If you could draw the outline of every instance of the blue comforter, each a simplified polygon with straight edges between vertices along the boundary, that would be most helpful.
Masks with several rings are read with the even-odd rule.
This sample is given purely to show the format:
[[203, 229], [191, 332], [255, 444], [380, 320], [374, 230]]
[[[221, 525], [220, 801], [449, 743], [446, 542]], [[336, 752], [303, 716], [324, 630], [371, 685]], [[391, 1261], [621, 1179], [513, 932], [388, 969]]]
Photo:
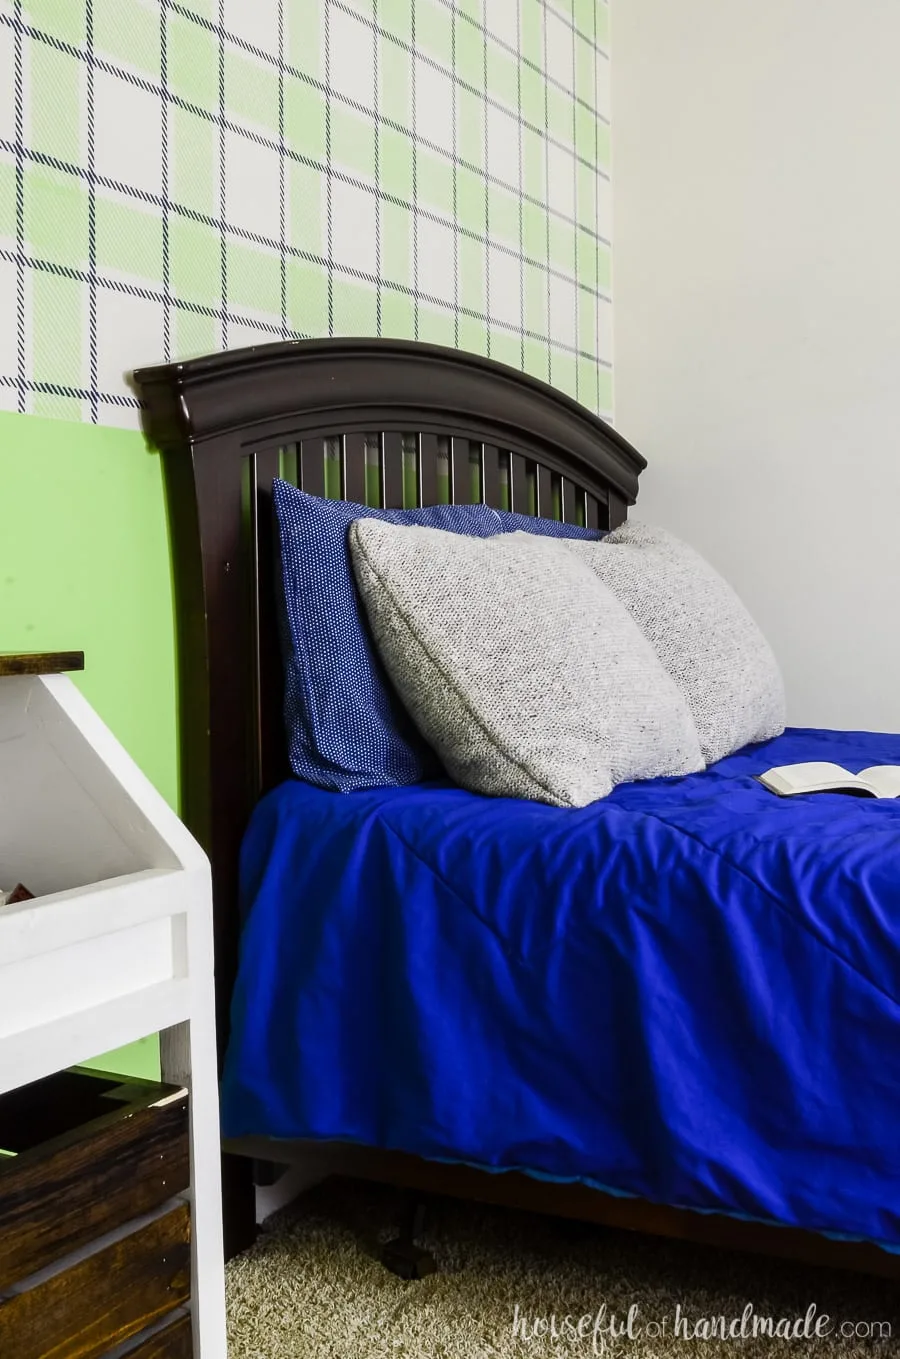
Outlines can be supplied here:
[[827, 794], [779, 800], [751, 777], [776, 763], [828, 759], [856, 770], [873, 763], [900, 763], [900, 736], [795, 729], [693, 776], [619, 786], [610, 797], [579, 811], [478, 796], [444, 784], [337, 794], [288, 781], [259, 803], [243, 845], [242, 876], [246, 916], [222, 1093], [225, 1134], [352, 1141], [501, 1170], [516, 1168], [662, 1202], [900, 1244], [900, 802]]

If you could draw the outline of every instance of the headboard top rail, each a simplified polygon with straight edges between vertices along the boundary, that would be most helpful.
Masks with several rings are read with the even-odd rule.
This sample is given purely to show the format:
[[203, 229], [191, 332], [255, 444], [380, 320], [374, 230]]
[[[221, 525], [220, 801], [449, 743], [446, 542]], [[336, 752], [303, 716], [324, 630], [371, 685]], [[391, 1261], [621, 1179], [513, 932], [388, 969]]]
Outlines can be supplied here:
[[425, 418], [445, 426], [487, 424], [501, 436], [506, 429], [512, 442], [522, 429], [565, 454], [565, 459], [602, 478], [632, 505], [646, 460], [607, 422], [544, 382], [491, 359], [436, 345], [384, 338], [327, 338], [279, 342], [138, 370], [134, 376], [149, 409], [151, 437], [161, 446], [185, 445], [236, 432], [255, 444], [282, 425], [297, 431], [339, 409], [348, 421], [377, 409], [384, 417], [393, 412], [398, 422]]

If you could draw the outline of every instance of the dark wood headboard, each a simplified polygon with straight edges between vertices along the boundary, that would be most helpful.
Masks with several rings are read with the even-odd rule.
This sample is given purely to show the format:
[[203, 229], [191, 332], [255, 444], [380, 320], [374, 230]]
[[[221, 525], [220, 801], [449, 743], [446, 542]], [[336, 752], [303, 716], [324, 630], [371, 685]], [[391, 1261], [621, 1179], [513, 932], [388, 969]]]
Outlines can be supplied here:
[[210, 855], [213, 873], [219, 1055], [224, 1051], [238, 940], [237, 867], [240, 840], [256, 800], [287, 773], [282, 728], [282, 681], [274, 611], [271, 489], [273, 477], [281, 475], [311, 493], [390, 507], [483, 501], [489, 505], [608, 528], [624, 520], [646, 461], [605, 422], [546, 384], [485, 358], [437, 346], [384, 339], [326, 339], [278, 343], [140, 370], [134, 375], [144, 406], [148, 435], [164, 456], [177, 611], [181, 816]]

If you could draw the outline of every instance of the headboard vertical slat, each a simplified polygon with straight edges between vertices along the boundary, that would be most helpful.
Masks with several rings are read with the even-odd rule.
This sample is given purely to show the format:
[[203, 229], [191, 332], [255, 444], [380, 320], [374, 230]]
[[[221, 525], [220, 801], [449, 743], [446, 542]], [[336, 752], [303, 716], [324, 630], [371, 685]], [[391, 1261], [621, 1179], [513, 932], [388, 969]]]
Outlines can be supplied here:
[[515, 453], [510, 454], [510, 510], [519, 513], [529, 513], [529, 488], [526, 459], [522, 455]]
[[471, 477], [469, 439], [454, 436], [451, 440], [450, 470], [451, 476], [451, 488], [450, 499], [453, 504], [471, 504]]
[[562, 520], [568, 524], [576, 524], [578, 519], [577, 510], [577, 489], [574, 483], [568, 478], [562, 478], [561, 501]]
[[546, 518], [553, 518], [553, 478], [549, 468], [539, 464], [537, 470], [537, 503], [535, 512], [538, 516]]
[[296, 444], [290, 444], [278, 450], [278, 475], [295, 486], [299, 485], [299, 475], [298, 450]]
[[419, 489], [418, 504], [425, 507], [436, 505], [438, 501], [438, 466], [439, 448], [437, 435], [422, 433], [419, 437], [419, 474], [418, 483]]
[[406, 432], [401, 437], [402, 457], [403, 505], [406, 509], [415, 508], [419, 502], [419, 456], [420, 450], [418, 433]]
[[469, 440], [469, 495], [471, 504], [481, 504], [483, 500], [483, 444], [479, 441]]
[[382, 507], [382, 459], [381, 438], [380, 434], [371, 433], [364, 435], [365, 461], [364, 481], [365, 485], [365, 495], [364, 502], [368, 507], [378, 508]]
[[343, 472], [343, 435], [335, 436], [331, 435], [324, 440], [324, 456], [325, 496], [330, 499], [337, 500], [342, 498]]
[[498, 452], [499, 508], [506, 511], [511, 510], [510, 452], [501, 448]]
[[403, 458], [402, 437], [400, 433], [391, 431], [382, 435], [382, 507], [390, 509], [403, 508], [404, 503], [403, 488]]
[[300, 447], [300, 487], [304, 492], [321, 497], [325, 495], [325, 477], [324, 442], [321, 437], [302, 440]]
[[597, 498], [588, 493], [585, 495], [585, 524], [587, 528], [596, 530], [601, 527], [600, 520], [600, 508]]
[[496, 509], [501, 508], [500, 480], [500, 466], [499, 451], [496, 445], [486, 443], [482, 447], [481, 486], [483, 503]]
[[366, 503], [366, 465], [365, 454], [366, 450], [365, 435], [360, 432], [344, 435], [343, 446], [343, 498], [348, 501], [363, 505]]
[[443, 504], [451, 503], [452, 492], [451, 449], [452, 440], [449, 436], [437, 435], [437, 467], [438, 503]]

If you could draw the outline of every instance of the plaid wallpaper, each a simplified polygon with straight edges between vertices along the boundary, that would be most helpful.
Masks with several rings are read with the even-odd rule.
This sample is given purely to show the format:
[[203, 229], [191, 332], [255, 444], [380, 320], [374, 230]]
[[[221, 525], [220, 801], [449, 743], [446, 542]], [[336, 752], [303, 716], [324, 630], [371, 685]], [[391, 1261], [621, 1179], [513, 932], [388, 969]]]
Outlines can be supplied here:
[[601, 413], [611, 409], [611, 346], [608, 5], [602, 0], [0, 0], [0, 408], [133, 427], [139, 412], [124, 375], [136, 365], [286, 337], [328, 334], [384, 334], [429, 340], [482, 352], [545, 378]]

